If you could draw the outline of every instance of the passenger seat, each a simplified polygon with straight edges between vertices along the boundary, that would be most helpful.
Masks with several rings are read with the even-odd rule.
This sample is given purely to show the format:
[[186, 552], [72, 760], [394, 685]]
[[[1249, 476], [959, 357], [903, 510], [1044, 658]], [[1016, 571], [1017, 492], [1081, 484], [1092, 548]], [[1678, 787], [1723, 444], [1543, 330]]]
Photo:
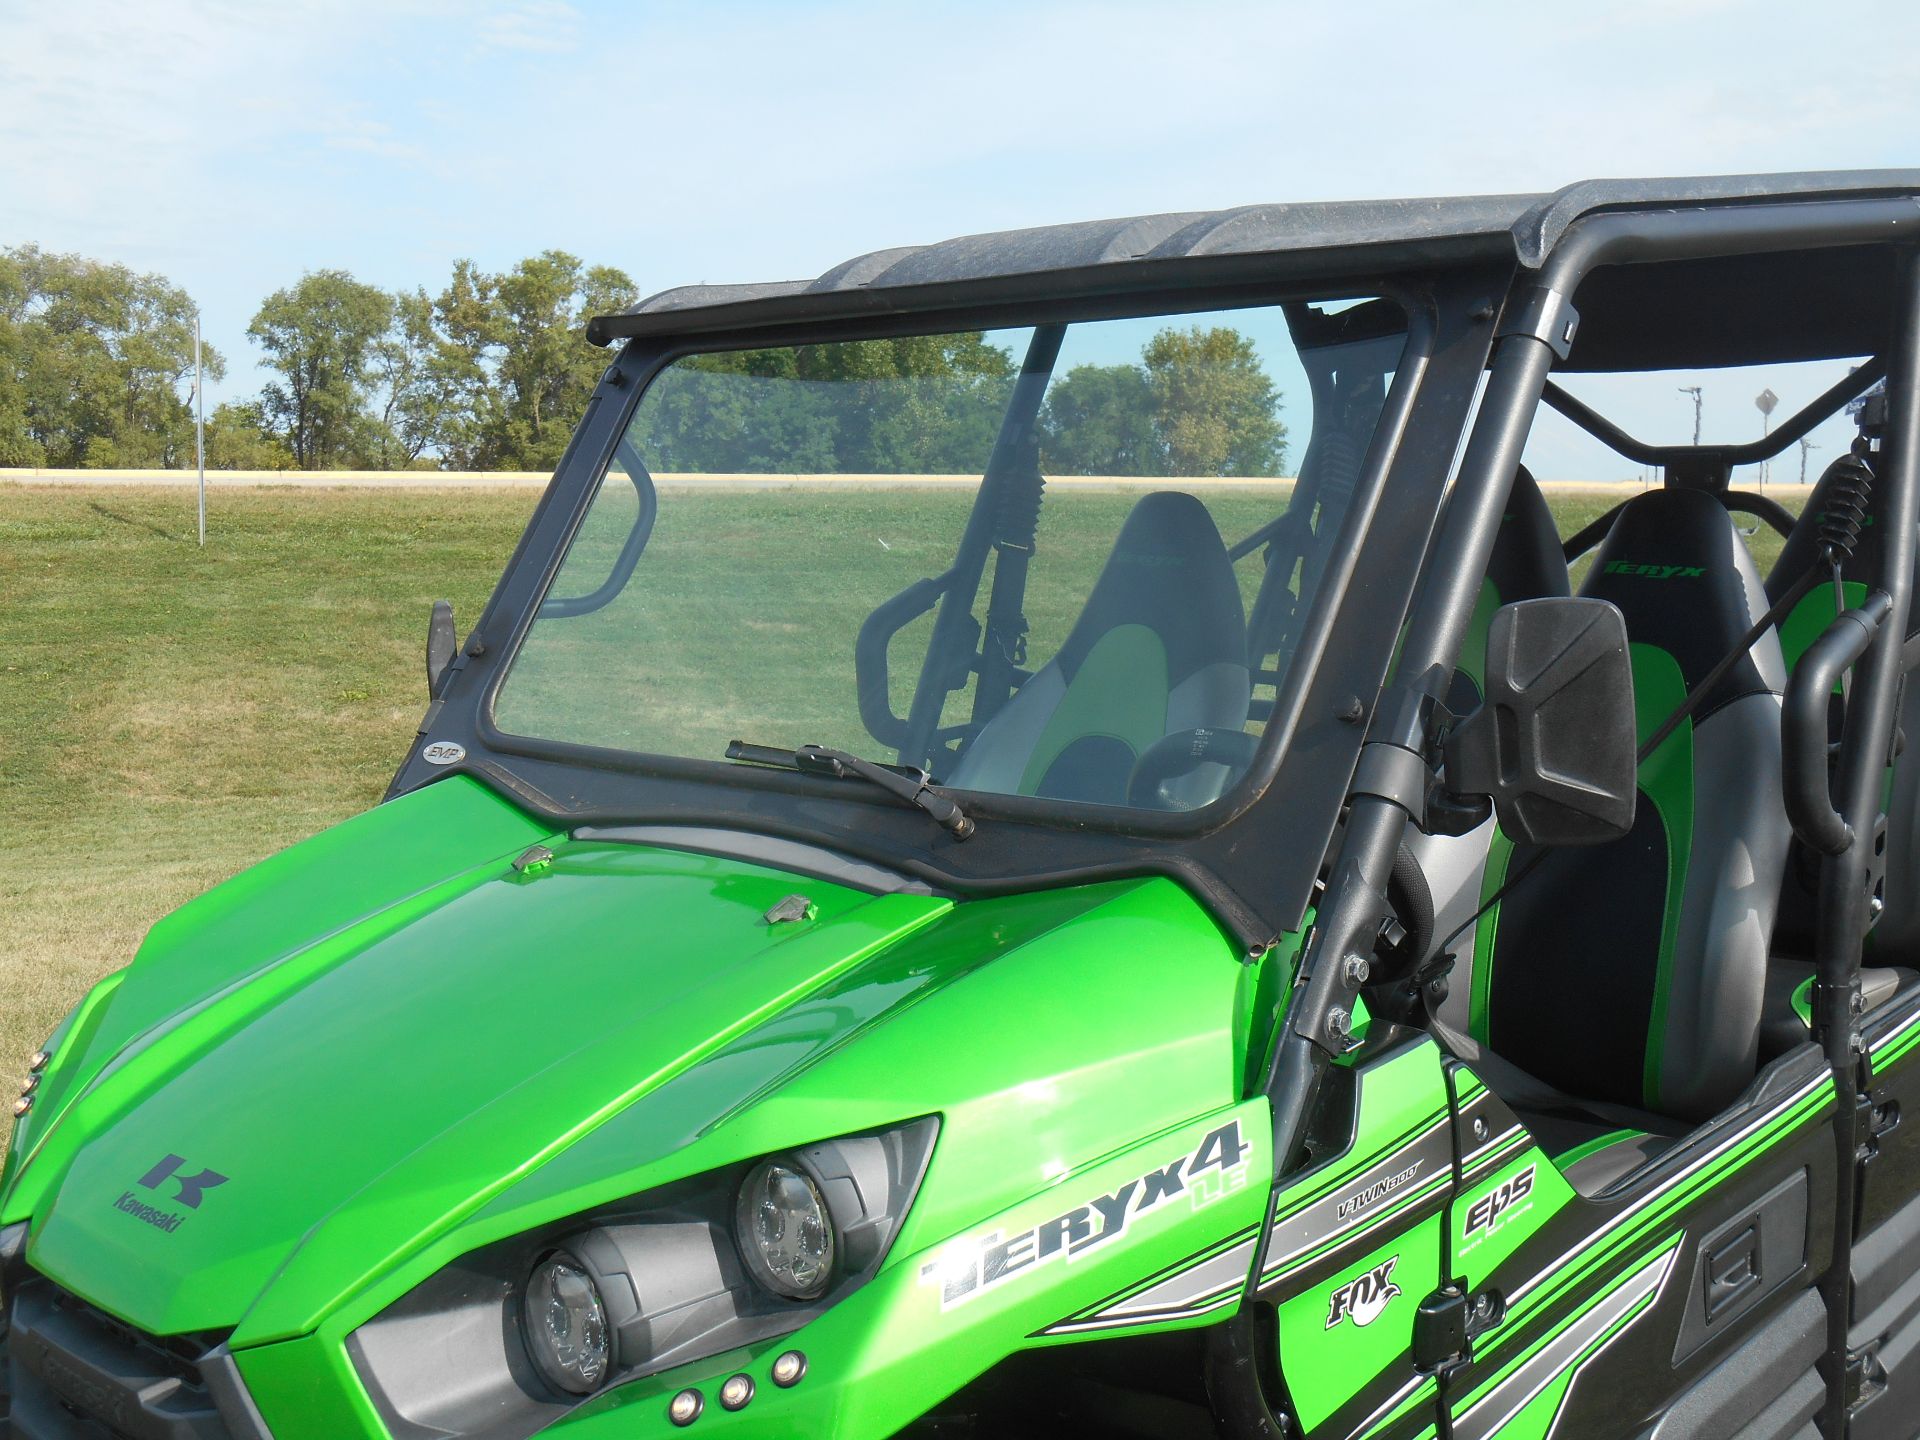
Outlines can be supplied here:
[[[1782, 800], [1780, 717], [1785, 672], [1777, 635], [1769, 630], [1641, 766], [1636, 820], [1629, 836], [1598, 846], [1532, 852], [1497, 836], [1484, 883], [1487, 893], [1531, 862], [1534, 867], [1480, 927], [1467, 1002], [1470, 1032], [1496, 1054], [1572, 1096], [1631, 1107], [1694, 1124], [1729, 1104], [1755, 1076], [1770, 942], [1790, 834]], [[1621, 608], [1629, 634], [1640, 744], [1740, 640], [1767, 606], [1758, 571], [1719, 499], [1705, 492], [1670, 488], [1641, 495], [1623, 507], [1581, 590]]]

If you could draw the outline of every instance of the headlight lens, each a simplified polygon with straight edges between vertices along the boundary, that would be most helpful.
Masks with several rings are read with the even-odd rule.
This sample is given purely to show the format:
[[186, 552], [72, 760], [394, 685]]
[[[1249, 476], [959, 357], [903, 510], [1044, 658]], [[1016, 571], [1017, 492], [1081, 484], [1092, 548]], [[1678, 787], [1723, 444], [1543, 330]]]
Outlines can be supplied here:
[[814, 1181], [795, 1164], [776, 1159], [759, 1162], [748, 1175], [741, 1188], [737, 1208], [737, 1232], [744, 1261], [756, 1280], [778, 1295], [797, 1300], [817, 1299], [831, 1283], [836, 1251], [834, 1228], [824, 1200]]
[[524, 1312], [529, 1351], [545, 1381], [564, 1393], [589, 1394], [603, 1383], [611, 1369], [611, 1346], [604, 1302], [592, 1278], [566, 1252], [558, 1252], [538, 1264], [527, 1281]]

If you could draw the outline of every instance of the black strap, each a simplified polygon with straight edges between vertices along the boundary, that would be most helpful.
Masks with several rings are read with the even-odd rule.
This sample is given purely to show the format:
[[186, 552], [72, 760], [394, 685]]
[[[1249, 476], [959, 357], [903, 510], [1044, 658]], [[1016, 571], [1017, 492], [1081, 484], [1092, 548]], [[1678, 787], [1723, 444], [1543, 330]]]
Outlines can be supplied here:
[[1472, 1070], [1500, 1099], [1515, 1109], [1540, 1113], [1569, 1115], [1639, 1132], [1675, 1136], [1685, 1133], [1686, 1127], [1668, 1118], [1628, 1106], [1573, 1097], [1495, 1053], [1468, 1034], [1458, 1031], [1434, 1015], [1429, 1017], [1428, 1028], [1445, 1050]]

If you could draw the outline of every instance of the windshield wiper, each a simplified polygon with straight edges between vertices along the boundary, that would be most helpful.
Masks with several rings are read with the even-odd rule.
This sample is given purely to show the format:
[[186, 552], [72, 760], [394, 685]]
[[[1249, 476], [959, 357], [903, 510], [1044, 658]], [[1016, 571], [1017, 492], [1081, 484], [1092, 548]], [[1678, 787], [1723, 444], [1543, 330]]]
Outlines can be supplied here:
[[852, 778], [867, 782], [926, 812], [960, 841], [974, 833], [975, 825], [959, 805], [935, 788], [926, 770], [902, 766], [886, 766], [842, 751], [816, 745], [787, 749], [753, 744], [737, 740], [730, 743], [725, 753], [728, 759], [842, 779]]

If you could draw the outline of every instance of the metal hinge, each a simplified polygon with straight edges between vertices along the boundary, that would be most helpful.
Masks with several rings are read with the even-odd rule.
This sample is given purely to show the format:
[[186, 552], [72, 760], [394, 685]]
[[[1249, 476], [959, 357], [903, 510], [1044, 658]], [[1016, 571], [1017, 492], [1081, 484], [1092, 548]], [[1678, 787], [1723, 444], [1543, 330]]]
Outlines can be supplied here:
[[1845, 1379], [1845, 1401], [1849, 1415], [1864, 1407], [1885, 1390], [1888, 1380], [1887, 1372], [1879, 1357], [1879, 1342], [1875, 1341], [1848, 1353]]

